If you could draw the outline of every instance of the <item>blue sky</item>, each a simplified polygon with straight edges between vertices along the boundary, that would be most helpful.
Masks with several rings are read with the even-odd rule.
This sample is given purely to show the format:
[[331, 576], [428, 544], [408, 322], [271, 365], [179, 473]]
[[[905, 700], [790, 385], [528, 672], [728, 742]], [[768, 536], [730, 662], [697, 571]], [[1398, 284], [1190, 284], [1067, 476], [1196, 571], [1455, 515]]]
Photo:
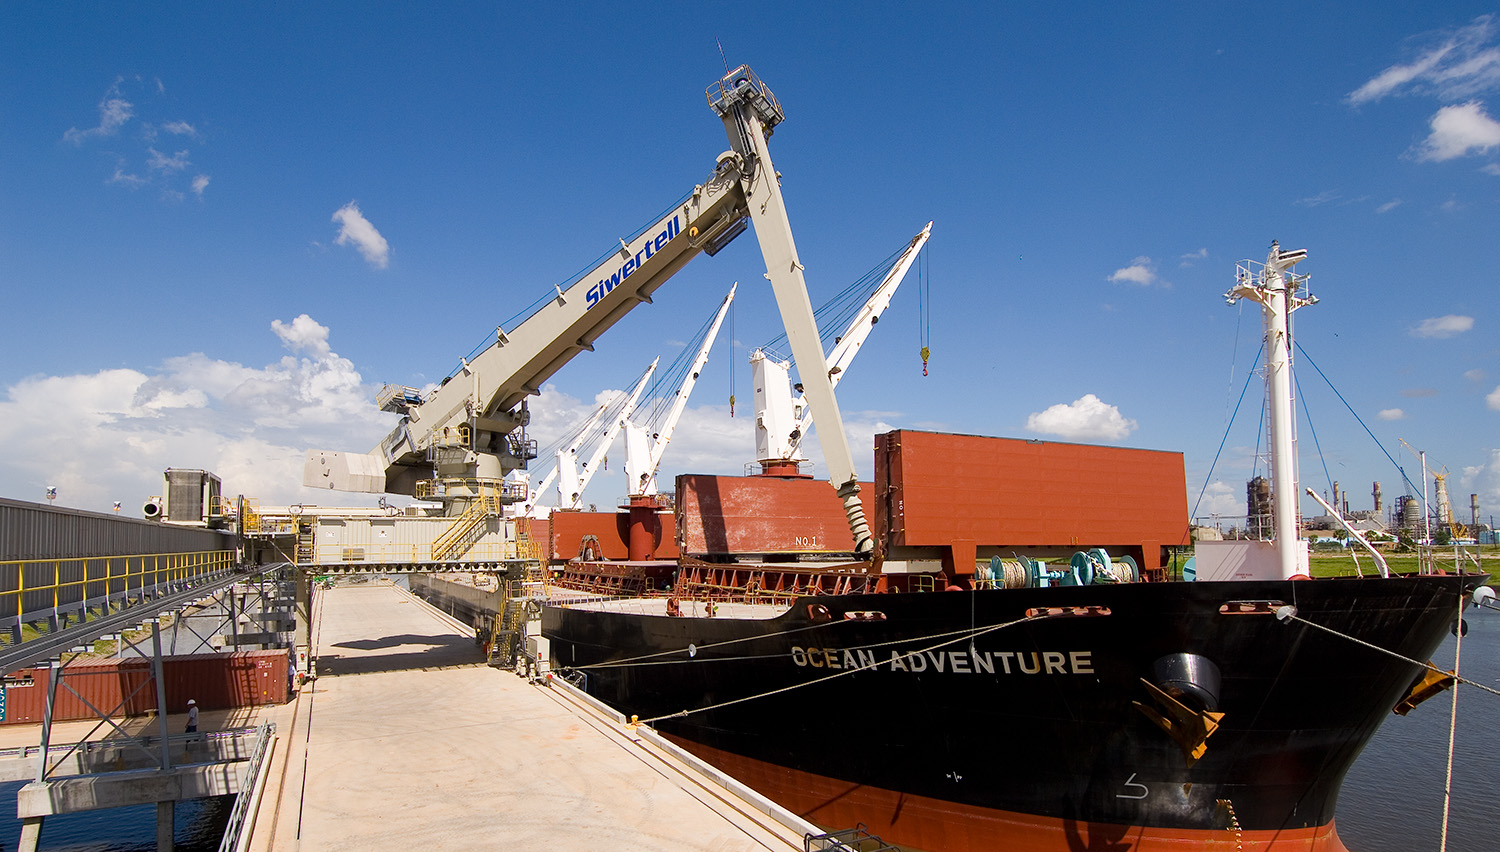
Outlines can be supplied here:
[[[1403, 489], [1381, 446], [1417, 479], [1401, 438], [1447, 469], [1460, 517], [1476, 492], [1486, 515], [1500, 506], [1500, 358], [1495, 287], [1500, 252], [1500, 14], [1483, 4], [1268, 4], [1251, 11], [1220, 4], [669, 4], [535, 7], [457, 3], [431, 11], [389, 4], [0, 5], [0, 283], [8, 314], [0, 352], [0, 496], [36, 500], [56, 485], [60, 504], [137, 512], [168, 466], [217, 470], [227, 489], [273, 504], [314, 499], [298, 485], [304, 449], [369, 450], [391, 423], [371, 402], [380, 383], [433, 383], [506, 320], [700, 183], [727, 141], [701, 93], [730, 64], [749, 63], [778, 94], [788, 116], [771, 140], [814, 304], [845, 287], [934, 220], [921, 280], [930, 290], [930, 376], [922, 375], [915, 271], [838, 391], [857, 459], [868, 476], [870, 435], [893, 427], [1101, 442], [1185, 452], [1191, 503], [1209, 482], [1199, 515], [1240, 513], [1259, 432], [1259, 395], [1252, 389], [1209, 481], [1208, 475], [1259, 340], [1256, 312], [1223, 303], [1239, 258], [1263, 259], [1270, 240], [1307, 250], [1317, 305], [1297, 314], [1297, 340], [1379, 439], [1379, 447], [1312, 369], [1303, 368], [1302, 480], [1321, 491], [1335, 478], [1367, 509], [1370, 481], [1381, 480], [1388, 500]], [[753, 457], [748, 351], [781, 331], [750, 233], [716, 257], [699, 259], [558, 376], [535, 403], [533, 435], [545, 444], [586, 414], [599, 394], [627, 387], [655, 355], [669, 362], [737, 279], [733, 386], [725, 331], [661, 472], [740, 472]], [[617, 451], [588, 498], [609, 506], [624, 490]]]

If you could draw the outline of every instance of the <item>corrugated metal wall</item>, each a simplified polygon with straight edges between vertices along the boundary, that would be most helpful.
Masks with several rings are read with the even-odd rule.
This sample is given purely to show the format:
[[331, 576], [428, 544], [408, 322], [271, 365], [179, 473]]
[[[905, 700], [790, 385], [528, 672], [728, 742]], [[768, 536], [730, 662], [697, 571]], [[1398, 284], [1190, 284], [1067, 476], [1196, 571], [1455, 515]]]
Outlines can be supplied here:
[[[187, 699], [192, 698], [205, 710], [284, 703], [289, 698], [288, 651], [276, 650], [166, 657], [162, 658], [168, 713], [185, 713]], [[155, 710], [156, 690], [150, 682], [150, 660], [141, 658], [112, 658], [67, 665], [61, 682], [72, 688], [58, 688], [54, 720], [95, 719], [93, 712], [79, 699], [78, 694], [105, 712], [126, 705], [115, 715], [142, 715]], [[0, 724], [40, 723], [44, 715], [50, 671], [47, 667], [19, 670], [10, 676], [18, 681], [7, 686], [4, 718]], [[31, 683], [18, 682], [29, 674]]]
[[228, 533], [204, 529], [180, 527], [131, 518], [0, 498], [0, 560], [62, 558], [128, 554], [173, 553], [234, 549], [234, 537]]

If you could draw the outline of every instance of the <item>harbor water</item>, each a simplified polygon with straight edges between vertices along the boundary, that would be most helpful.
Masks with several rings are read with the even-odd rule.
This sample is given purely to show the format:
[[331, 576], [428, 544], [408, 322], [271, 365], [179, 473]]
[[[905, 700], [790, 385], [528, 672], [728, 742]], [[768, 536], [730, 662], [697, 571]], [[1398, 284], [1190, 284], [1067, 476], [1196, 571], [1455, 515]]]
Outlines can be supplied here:
[[[49, 817], [45, 820], [39, 849], [48, 852], [153, 852], [156, 848], [156, 806], [147, 805]], [[232, 795], [177, 803], [174, 814], [174, 844], [177, 852], [217, 852], [234, 802]], [[0, 850], [8, 852], [17, 848], [21, 830], [15, 807], [17, 793], [26, 782], [0, 783]]]
[[[1347, 776], [1337, 808], [1337, 829], [1351, 852], [1419, 852], [1440, 849], [1453, 691], [1447, 691], [1421, 705], [1405, 717], [1392, 716], [1385, 721]], [[1452, 791], [1446, 849], [1450, 852], [1488, 852], [1500, 847], [1500, 831], [1495, 804], [1500, 781], [1500, 696], [1462, 685], [1457, 690], [1458, 712], [1452, 764]], [[1500, 690], [1500, 611], [1470, 609], [1464, 617], [1470, 628], [1461, 643], [1460, 675], [1477, 683]], [[1442, 669], [1453, 669], [1457, 640], [1451, 635], [1431, 660]]]

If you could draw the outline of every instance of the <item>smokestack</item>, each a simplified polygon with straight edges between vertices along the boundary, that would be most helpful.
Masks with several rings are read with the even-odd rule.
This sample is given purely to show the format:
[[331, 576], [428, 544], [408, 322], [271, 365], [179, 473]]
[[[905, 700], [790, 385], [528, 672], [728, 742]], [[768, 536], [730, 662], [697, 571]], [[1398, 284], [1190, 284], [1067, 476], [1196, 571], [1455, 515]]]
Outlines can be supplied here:
[[1480, 511], [1478, 498], [1477, 494], [1471, 494], [1470, 500], [1472, 517], [1471, 526], [1478, 528], [1480, 521]]
[[1374, 510], [1377, 514], [1382, 508], [1382, 496], [1381, 483], [1376, 480], [1373, 485], [1373, 492]]
[[1332, 483], [1333, 492], [1333, 496], [1331, 504], [1336, 510], [1342, 512], [1342, 502], [1340, 498], [1340, 488], [1338, 480]]

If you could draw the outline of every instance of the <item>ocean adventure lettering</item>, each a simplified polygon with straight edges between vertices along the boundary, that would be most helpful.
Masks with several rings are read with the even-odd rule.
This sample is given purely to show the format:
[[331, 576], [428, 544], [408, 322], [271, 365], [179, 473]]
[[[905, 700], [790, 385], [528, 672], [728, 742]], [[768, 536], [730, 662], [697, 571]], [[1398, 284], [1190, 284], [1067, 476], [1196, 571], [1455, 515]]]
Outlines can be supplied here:
[[586, 297], [589, 309], [597, 304], [601, 299], [642, 266], [645, 261], [664, 248], [667, 243], [680, 232], [681, 227], [678, 216], [674, 215], [663, 230], [654, 236], [646, 238], [643, 248], [628, 259], [610, 275], [601, 279], [587, 291]]
[[892, 671], [915, 673], [931, 672], [944, 674], [1017, 675], [1093, 675], [1092, 651], [982, 651], [975, 649], [936, 651], [890, 651], [885, 659], [871, 649], [808, 648], [793, 646], [790, 655], [794, 666], [835, 670], [888, 668]]

